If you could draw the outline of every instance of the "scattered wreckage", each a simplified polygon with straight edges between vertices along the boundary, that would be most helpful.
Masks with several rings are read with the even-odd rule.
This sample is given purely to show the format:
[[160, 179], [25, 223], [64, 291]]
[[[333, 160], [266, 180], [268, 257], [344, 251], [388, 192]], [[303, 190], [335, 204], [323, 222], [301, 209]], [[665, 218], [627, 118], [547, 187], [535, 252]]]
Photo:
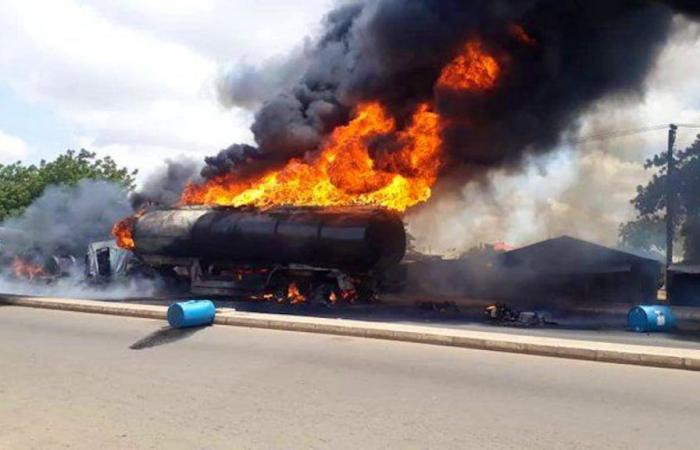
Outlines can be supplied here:
[[518, 311], [503, 303], [495, 303], [484, 308], [484, 315], [488, 323], [496, 325], [506, 326], [527, 327], [546, 326], [557, 325], [557, 322], [552, 321], [551, 316], [547, 313], [532, 311]]
[[[6, 276], [11, 279], [39, 284], [49, 285], [62, 279], [72, 277], [78, 282], [88, 285], [110, 283], [144, 272], [143, 267], [136, 259], [132, 253], [118, 247], [113, 240], [89, 243], [82, 265], [76, 256], [64, 253], [48, 254], [32, 245], [24, 233], [19, 230], [0, 227], [0, 260]], [[16, 244], [23, 241], [21, 245]]]
[[48, 284], [57, 279], [69, 276], [76, 266], [76, 260], [74, 256], [60, 252], [48, 255], [41, 251], [29, 245], [18, 245], [18, 243], [30, 242], [26, 234], [21, 230], [5, 227], [0, 227], [0, 264], [5, 270], [5, 275], [18, 280], [29, 280], [33, 282]]

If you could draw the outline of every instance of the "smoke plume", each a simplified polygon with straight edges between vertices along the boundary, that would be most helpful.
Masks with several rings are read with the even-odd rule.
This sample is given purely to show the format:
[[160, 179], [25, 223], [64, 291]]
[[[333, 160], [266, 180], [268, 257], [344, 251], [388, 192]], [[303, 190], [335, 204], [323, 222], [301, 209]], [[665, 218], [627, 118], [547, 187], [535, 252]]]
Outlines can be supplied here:
[[28, 280], [17, 279], [6, 273], [0, 273], [0, 284], [3, 294], [73, 298], [81, 298], [95, 300], [112, 300], [122, 302], [147, 298], [163, 292], [164, 284], [160, 279], [146, 279], [134, 277], [118, 280], [110, 284], [107, 290], [104, 285], [90, 285], [86, 283], [82, 266], [74, 266], [67, 276], [54, 280], [50, 283], [33, 282]]
[[[527, 159], [519, 171], [495, 170], [478, 181], [460, 182], [445, 189], [437, 185], [432, 202], [410, 212], [407, 218], [408, 226], [420, 250], [455, 255], [480, 244], [503, 241], [518, 246], [565, 234], [609, 246], [619, 244], [619, 225], [635, 219], [637, 212], [630, 201], [636, 194], [637, 186], [646, 184], [655, 173], [644, 169], [644, 161], [666, 149], [667, 128], [609, 139], [559, 145], [556, 152]], [[679, 18], [674, 21], [674, 32], [645, 83], [646, 91], [643, 101], [622, 102], [616, 97], [597, 102], [580, 118], [580, 136], [606, 136], [616, 132], [677, 121], [685, 123], [700, 123], [700, 112], [696, 107], [700, 84], [696, 75], [700, 70], [700, 25]], [[677, 149], [684, 149], [694, 141], [697, 130], [680, 129], [677, 139]], [[666, 241], [662, 226], [660, 242]], [[639, 250], [660, 250], [653, 247]]]
[[24, 238], [20, 237], [7, 242], [9, 252], [18, 252], [30, 250], [39, 252], [44, 255], [67, 254], [79, 257], [84, 255], [90, 242], [111, 239], [111, 229], [114, 223], [131, 212], [126, 193], [120, 185], [104, 181], [84, 180], [73, 186], [49, 186], [40, 197], [31, 204], [20, 216], [6, 220], [1, 226], [11, 229], [18, 230]]
[[[272, 65], [268, 70], [283, 70], [283, 74], [255, 72], [260, 80], [281, 80], [262, 104], [251, 127], [257, 147], [235, 145], [210, 159], [202, 173], [206, 178], [233, 171], [238, 174], [255, 173], [317, 148], [329, 131], [346, 122], [359, 103], [379, 100], [400, 123], [405, 122], [419, 103], [431, 100], [444, 120], [443, 147], [451, 162], [447, 167], [470, 167], [464, 173], [476, 178], [494, 168], [519, 167], [527, 157], [550, 150], [557, 145], [563, 132], [575, 127], [577, 118], [594, 102], [607, 97], [641, 97], [645, 78], [669, 34], [674, 14], [681, 13], [697, 18], [700, 6], [690, 1], [612, 0], [573, 1], [535, 0], [505, 1], [411, 0], [370, 0], [345, 3], [325, 16], [323, 33], [298, 59], [303, 70], [295, 84], [289, 84], [289, 64]], [[495, 56], [503, 73], [495, 87], [485, 92], [457, 92], [435, 86], [442, 70], [473, 38], [478, 38], [486, 51]], [[231, 104], [258, 104], [262, 89], [251, 89], [250, 76], [231, 76], [220, 84], [220, 95]], [[391, 140], [384, 140], [386, 149], [380, 148], [376, 152], [391, 151]], [[248, 91], [252, 97], [241, 96]]]
[[187, 183], [198, 179], [198, 173], [202, 165], [194, 160], [183, 158], [176, 160], [165, 160], [165, 166], [151, 175], [143, 184], [140, 190], [132, 194], [129, 198], [134, 210], [138, 210], [145, 206], [152, 204], [166, 206], [170, 206], [177, 203], [184, 188]]
[[283, 92], [290, 90], [302, 76], [307, 66], [308, 56], [311, 50], [307, 42], [302, 48], [294, 50], [287, 56], [268, 61], [259, 68], [243, 63], [224, 73], [217, 82], [217, 91], [220, 102], [227, 107], [238, 107], [254, 111], [260, 108], [265, 101]]
[[132, 277], [114, 283], [107, 290], [99, 286], [91, 286], [85, 282], [83, 258], [91, 242], [112, 240], [111, 230], [114, 223], [132, 212], [125, 190], [120, 185], [104, 181], [84, 180], [73, 186], [50, 186], [19, 216], [5, 221], [0, 227], [0, 241], [3, 260], [11, 260], [14, 256], [30, 254], [38, 258], [32, 261], [43, 263], [53, 256], [73, 256], [76, 264], [67, 267], [65, 276], [46, 282], [15, 277], [10, 263], [0, 269], [0, 285], [5, 294], [61, 296], [100, 299], [123, 299], [137, 297], [148, 297], [161, 287], [161, 281]]

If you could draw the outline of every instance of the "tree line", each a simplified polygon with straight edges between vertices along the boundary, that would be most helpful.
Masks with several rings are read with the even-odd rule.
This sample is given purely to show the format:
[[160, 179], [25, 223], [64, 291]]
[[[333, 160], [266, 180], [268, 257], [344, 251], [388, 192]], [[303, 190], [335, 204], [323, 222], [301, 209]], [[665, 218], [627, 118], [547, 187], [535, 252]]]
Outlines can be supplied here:
[[82, 149], [78, 151], [69, 149], [51, 161], [42, 160], [37, 164], [25, 164], [19, 161], [11, 164], [0, 164], [0, 223], [10, 217], [19, 215], [36, 199], [42, 194], [48, 185], [76, 185], [80, 180], [89, 179], [110, 181], [120, 185], [127, 191], [132, 191], [135, 187], [135, 178], [138, 170], [131, 170], [125, 167], [119, 167], [110, 156], [98, 157], [96, 153]]
[[[636, 195], [631, 201], [638, 214], [637, 218], [620, 226], [620, 239], [623, 246], [633, 248], [644, 249], [657, 248], [665, 251], [666, 243], [666, 225], [665, 220], [667, 184], [668, 176], [667, 170], [668, 160], [667, 152], [662, 152], [647, 160], [644, 168], [656, 171], [645, 186], [638, 186]], [[674, 157], [675, 172], [672, 177], [673, 183], [671, 190], [676, 208], [674, 227], [678, 240], [682, 241], [683, 259], [688, 263], [700, 263], [700, 134], [689, 147], [676, 153]]]
[[[19, 215], [50, 185], [74, 185], [85, 179], [105, 180], [120, 184], [128, 193], [134, 190], [137, 170], [121, 167], [109, 156], [98, 157], [96, 153], [83, 149], [77, 151], [69, 149], [51, 161], [42, 160], [37, 164], [25, 164], [19, 161], [11, 164], [0, 164], [0, 223], [10, 217]], [[665, 250], [665, 220], [667, 169], [668, 156], [666, 152], [662, 152], [645, 161], [645, 168], [655, 172], [648, 184], [638, 186], [636, 195], [631, 201], [638, 214], [636, 219], [620, 225], [619, 231], [620, 243], [623, 247], [647, 250], [654, 249]], [[683, 244], [685, 262], [700, 263], [700, 134], [690, 147], [676, 153], [673, 190], [678, 211], [674, 225], [677, 235]]]

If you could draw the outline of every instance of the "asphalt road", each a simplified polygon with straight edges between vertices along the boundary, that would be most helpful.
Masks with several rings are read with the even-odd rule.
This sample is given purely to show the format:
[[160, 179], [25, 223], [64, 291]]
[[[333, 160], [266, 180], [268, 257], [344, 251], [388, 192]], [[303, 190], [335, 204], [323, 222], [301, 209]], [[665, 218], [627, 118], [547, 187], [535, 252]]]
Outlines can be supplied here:
[[0, 306], [0, 448], [491, 448], [697, 448], [700, 443], [700, 373], [618, 365], [344, 337], [217, 326], [193, 331], [168, 331], [157, 321]]
[[[415, 325], [510, 334], [522, 334], [565, 339], [582, 340], [637, 345], [695, 349], [700, 349], [700, 322], [678, 320], [679, 330], [667, 333], [639, 333], [627, 331], [627, 313], [586, 313], [571, 311], [554, 311], [550, 316], [557, 324], [541, 327], [497, 326], [484, 321], [483, 306], [463, 307], [458, 311], [424, 311], [408, 301], [408, 305], [394, 303], [339, 305], [331, 308], [305, 304], [299, 305], [278, 304], [274, 302], [226, 301], [216, 300], [217, 306], [231, 308], [241, 311], [281, 314], [387, 322]], [[151, 298], [153, 299], [123, 300], [127, 302], [154, 304], [166, 306], [180, 299], [172, 298]]]

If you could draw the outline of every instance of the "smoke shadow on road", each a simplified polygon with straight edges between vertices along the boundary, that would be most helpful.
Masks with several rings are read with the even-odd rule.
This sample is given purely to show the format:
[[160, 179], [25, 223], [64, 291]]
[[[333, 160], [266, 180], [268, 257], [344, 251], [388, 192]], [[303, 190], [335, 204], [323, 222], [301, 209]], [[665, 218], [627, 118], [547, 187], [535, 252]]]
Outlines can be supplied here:
[[129, 348], [133, 350], [141, 350], [167, 344], [187, 338], [206, 327], [187, 328], [181, 329], [173, 328], [166, 326], [154, 332], [132, 344]]

